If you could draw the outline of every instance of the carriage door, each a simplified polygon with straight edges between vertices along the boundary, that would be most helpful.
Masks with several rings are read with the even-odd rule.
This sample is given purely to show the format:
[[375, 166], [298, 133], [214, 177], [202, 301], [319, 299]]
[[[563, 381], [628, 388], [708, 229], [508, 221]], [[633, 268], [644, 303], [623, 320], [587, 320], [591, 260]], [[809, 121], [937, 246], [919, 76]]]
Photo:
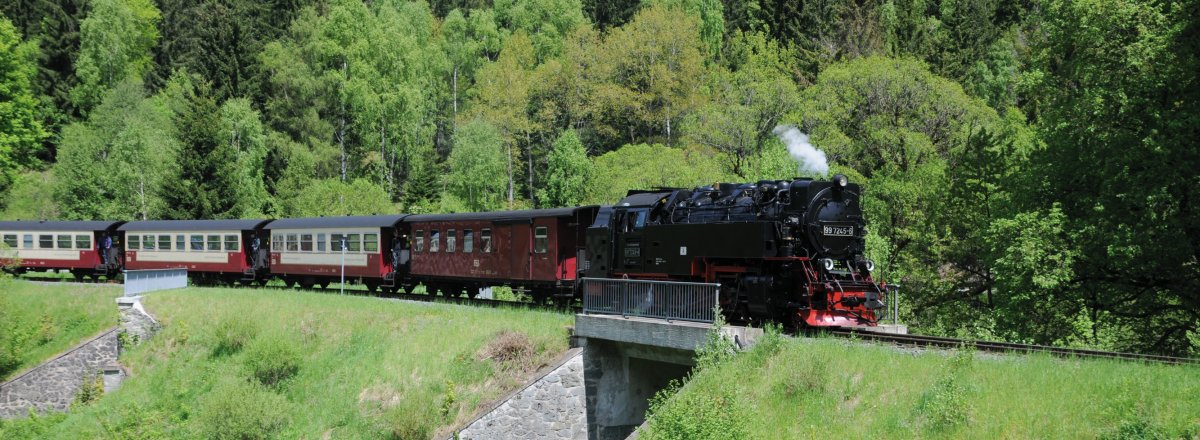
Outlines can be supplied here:
[[557, 280], [557, 244], [556, 229], [557, 218], [538, 218], [533, 221], [532, 228], [532, 242], [530, 278], [540, 280]]
[[532, 223], [511, 223], [503, 225], [497, 224], [499, 230], [506, 231], [506, 235], [501, 243], [503, 255], [510, 256], [509, 276], [513, 279], [523, 280], [530, 278], [530, 261], [532, 253]]

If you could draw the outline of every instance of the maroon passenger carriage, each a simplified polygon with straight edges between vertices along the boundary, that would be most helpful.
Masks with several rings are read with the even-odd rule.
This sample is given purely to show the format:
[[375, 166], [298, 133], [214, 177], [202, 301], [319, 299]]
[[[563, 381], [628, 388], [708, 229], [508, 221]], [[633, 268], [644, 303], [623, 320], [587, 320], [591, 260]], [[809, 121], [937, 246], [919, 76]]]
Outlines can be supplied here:
[[390, 291], [396, 284], [395, 262], [392, 246], [395, 241], [397, 225], [405, 215], [361, 216], [276, 219], [264, 227], [271, 237], [270, 252], [270, 272], [281, 278], [289, 287], [299, 284], [307, 289], [317, 284], [323, 288], [333, 282], [338, 282], [344, 274], [346, 281], [365, 284], [372, 293], [380, 287]]
[[461, 294], [465, 291], [473, 297], [482, 286], [507, 285], [530, 292], [537, 301], [552, 297], [567, 299], [572, 297], [586, 230], [599, 208], [595, 206], [569, 208], [456, 214], [411, 215], [404, 218], [403, 225], [411, 239], [399, 246], [411, 245], [411, 262], [400, 270], [408, 272], [402, 287], [409, 292], [416, 281], [424, 283], [431, 294], [439, 291], [448, 296]]
[[240, 219], [236, 220], [169, 220], [137, 221], [126, 223], [119, 228], [125, 239], [125, 267], [130, 270], [151, 269], [187, 269], [189, 276], [194, 282], [205, 284], [220, 280], [229, 283], [240, 281], [246, 284], [253, 282], [265, 283], [269, 275], [266, 265], [265, 235], [261, 235], [260, 229], [269, 220], [257, 219]]
[[[70, 271], [78, 280], [87, 275], [94, 279], [104, 276], [112, 279], [121, 271], [120, 242], [116, 229], [124, 222], [116, 221], [0, 221], [0, 265], [16, 272], [62, 270]], [[113, 238], [111, 248], [105, 248], [106, 238]], [[15, 267], [7, 268], [15, 259], [19, 262]]]

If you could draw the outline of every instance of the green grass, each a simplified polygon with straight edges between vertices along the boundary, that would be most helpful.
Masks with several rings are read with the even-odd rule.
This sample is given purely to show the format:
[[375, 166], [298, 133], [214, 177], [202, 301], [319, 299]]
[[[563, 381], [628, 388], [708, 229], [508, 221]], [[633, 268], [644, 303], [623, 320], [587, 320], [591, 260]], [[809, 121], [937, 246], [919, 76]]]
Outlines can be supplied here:
[[114, 299], [121, 294], [120, 286], [96, 285], [66, 285], [38, 284], [12, 279], [0, 279], [0, 382], [7, 380], [92, 336], [117, 323], [117, 311]]
[[839, 339], [768, 339], [748, 352], [698, 372], [679, 392], [656, 403], [648, 431], [640, 438], [738, 439], [909, 438], [1200, 438], [1200, 367], [1156, 365], [1102, 360], [1068, 360], [1041, 355], [1007, 356], [978, 353], [968, 350], [913, 353], [886, 346], [866, 345]]
[[566, 327], [572, 320], [568, 314], [392, 301], [368, 297], [265, 289], [187, 289], [148, 294], [144, 305], [164, 323], [163, 331], [121, 358], [133, 375], [119, 391], [65, 415], [20, 422], [0, 426], [0, 438], [427, 438], [446, 435], [448, 427], [468, 420], [481, 406], [518, 387], [531, 371], [559, 356], [567, 347]]

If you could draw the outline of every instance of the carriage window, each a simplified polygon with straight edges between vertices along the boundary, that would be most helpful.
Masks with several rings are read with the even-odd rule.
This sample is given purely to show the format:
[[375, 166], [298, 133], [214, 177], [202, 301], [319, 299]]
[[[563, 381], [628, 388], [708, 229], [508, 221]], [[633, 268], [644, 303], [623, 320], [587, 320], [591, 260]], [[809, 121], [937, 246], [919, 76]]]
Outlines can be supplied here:
[[346, 237], [342, 234], [331, 234], [331, 246], [332, 250], [336, 252], [340, 252], [344, 250], [343, 247], [343, 242]]
[[39, 243], [39, 248], [44, 249], [52, 249], [54, 244], [52, 235], [39, 235], [38, 238]]
[[175, 249], [178, 251], [186, 251], [187, 247], [186, 235], [175, 235]]
[[413, 246], [415, 252], [424, 252], [424, 247], [425, 239], [423, 230], [416, 230], [414, 237], [414, 241]]
[[285, 245], [287, 251], [298, 251], [299, 247], [298, 238], [298, 234], [286, 234], [285, 239]]
[[301, 234], [300, 249], [302, 251], [309, 252], [313, 250], [313, 234]]
[[348, 234], [348, 252], [359, 252], [361, 248], [360, 234]]
[[4, 243], [8, 248], [12, 249], [17, 247], [18, 242], [17, 235], [13, 234], [5, 234], [3, 238]]
[[283, 234], [276, 233], [272, 235], [271, 249], [276, 251], [280, 251], [284, 249], [284, 239]]
[[364, 234], [363, 239], [364, 250], [370, 252], [377, 252], [379, 247], [378, 244], [378, 234]]
[[171, 235], [159, 235], [158, 238], [158, 246], [160, 250], [171, 250]]
[[191, 241], [190, 249], [193, 251], [204, 251], [204, 237], [201, 235], [190, 235], [190, 243]]
[[57, 235], [57, 248], [62, 249], [72, 249], [72, 235]]
[[492, 252], [492, 238], [490, 229], [481, 229], [481, 249], [483, 253], [488, 253]]
[[154, 235], [143, 235], [142, 240], [143, 250], [155, 250], [156, 248], [155, 244], [156, 244]]
[[31, 249], [34, 247], [33, 244], [34, 243], [32, 234], [26, 234], [24, 235], [23, 236], [23, 248], [27, 249]]
[[456, 248], [457, 236], [457, 230], [451, 229], [447, 230], [446, 245], [446, 252], [455, 252]]
[[128, 235], [128, 250], [140, 250], [140, 241], [139, 236], [135, 235]]
[[206, 250], [211, 251], [221, 251], [221, 235], [206, 235]]
[[[91, 249], [91, 237], [88, 235], [75, 235], [75, 245], [77, 249]], [[14, 243], [15, 241], [15, 235], [14, 237]]]
[[440, 230], [431, 230], [430, 247], [430, 252], [438, 252], [440, 247]]
[[326, 237], [326, 233], [320, 233], [316, 235], [316, 252], [326, 252], [327, 246]]
[[236, 252], [240, 250], [239, 236], [235, 234], [231, 234], [229, 235], [225, 235], [224, 238], [225, 245], [224, 247], [225, 251], [231, 251]]
[[534, 241], [535, 246], [534, 253], [546, 253], [548, 248], [548, 228], [543, 226], [535, 228], [534, 236], [535, 240]]
[[473, 251], [473, 247], [474, 235], [472, 230], [468, 229], [463, 231], [463, 253], [469, 253]]

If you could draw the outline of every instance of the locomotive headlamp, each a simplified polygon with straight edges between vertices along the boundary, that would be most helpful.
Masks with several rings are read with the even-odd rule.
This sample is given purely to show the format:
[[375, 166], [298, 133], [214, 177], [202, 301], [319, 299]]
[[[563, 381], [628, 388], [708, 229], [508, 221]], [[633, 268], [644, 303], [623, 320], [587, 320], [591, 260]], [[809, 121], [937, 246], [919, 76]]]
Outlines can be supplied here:
[[875, 264], [873, 260], [867, 259], [864, 264], [865, 269], [869, 272], [873, 272], [875, 268]]
[[838, 174], [833, 177], [832, 181], [835, 185], [840, 188], [845, 188], [848, 184], [848, 178], [843, 174]]
[[821, 260], [822, 262], [823, 267], [827, 270], [833, 270], [834, 266], [834, 260], [827, 258]]

